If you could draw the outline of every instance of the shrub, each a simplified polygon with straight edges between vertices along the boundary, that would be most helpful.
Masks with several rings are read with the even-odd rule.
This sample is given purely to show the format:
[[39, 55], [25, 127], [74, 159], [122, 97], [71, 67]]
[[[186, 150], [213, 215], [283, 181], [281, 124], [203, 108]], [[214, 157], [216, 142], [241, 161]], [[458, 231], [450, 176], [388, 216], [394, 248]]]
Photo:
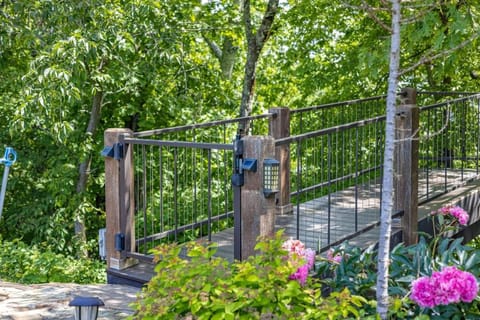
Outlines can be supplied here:
[[217, 245], [194, 242], [187, 243], [187, 260], [179, 256], [182, 248], [176, 245], [161, 245], [153, 251], [158, 263], [155, 268], [156, 273], [133, 306], [136, 312], [130, 319], [325, 319], [364, 318], [365, 313], [362, 308], [368, 305], [362, 297], [352, 296], [348, 290], [337, 292], [327, 298], [321, 298], [320, 285], [316, 279], [308, 278], [303, 286], [297, 281], [288, 278], [298, 270], [298, 265], [288, 258], [288, 253], [282, 247], [283, 242], [280, 231], [274, 239], [264, 239], [257, 244], [258, 255], [241, 262], [228, 263], [225, 259], [213, 256]]
[[[480, 319], [479, 301], [477, 297], [478, 287], [476, 277], [480, 272], [480, 257], [475, 249], [467, 245], [462, 245], [462, 239], [453, 239], [448, 236], [458, 228], [468, 222], [469, 216], [461, 207], [447, 206], [431, 214], [431, 219], [435, 232], [433, 236], [427, 235], [421, 235], [418, 243], [410, 246], [398, 245], [390, 252], [390, 268], [389, 293], [392, 298], [390, 314], [391, 319]], [[352, 293], [365, 296], [370, 296], [374, 294], [376, 279], [376, 257], [372, 247], [364, 251], [359, 248], [352, 248], [345, 244], [331, 251], [318, 265], [319, 274], [325, 279], [321, 280], [336, 292], [343, 287], [348, 287]], [[461, 283], [456, 280], [463, 279]]]
[[7, 241], [0, 240], [0, 246], [3, 248], [0, 251], [0, 279], [15, 282], [27, 284], [36, 283], [61, 282], [78, 283], [105, 283], [106, 279], [105, 264], [99, 261], [84, 259], [79, 259], [55, 253], [49, 250], [41, 251], [35, 246], [29, 246], [19, 240]]

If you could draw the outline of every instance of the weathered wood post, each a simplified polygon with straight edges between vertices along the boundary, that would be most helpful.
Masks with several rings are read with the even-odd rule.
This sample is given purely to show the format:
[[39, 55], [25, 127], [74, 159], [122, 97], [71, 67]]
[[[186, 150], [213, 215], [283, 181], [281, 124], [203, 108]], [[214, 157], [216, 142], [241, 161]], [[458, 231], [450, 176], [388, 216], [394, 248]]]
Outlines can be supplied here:
[[106, 254], [107, 268], [122, 270], [138, 262], [134, 259], [128, 258], [124, 255], [127, 251], [135, 248], [134, 217], [133, 153], [131, 149], [124, 149], [122, 145], [122, 136], [127, 136], [133, 133], [130, 129], [117, 128], [115, 129], [107, 129], [104, 134], [104, 145], [113, 149], [111, 155], [105, 155], [105, 184], [106, 226]]
[[401, 93], [401, 102], [398, 106], [395, 121], [396, 128], [394, 161], [395, 165], [395, 190], [394, 207], [395, 211], [403, 210], [402, 225], [403, 241], [407, 246], [418, 242], [418, 154], [419, 144], [418, 139], [419, 117], [419, 109], [416, 104], [416, 90], [412, 88], [404, 88]]
[[[275, 147], [275, 157], [280, 163], [279, 190], [276, 196], [276, 214], [293, 214], [293, 208], [290, 197], [290, 148], [288, 144]], [[270, 108], [268, 112], [274, 114], [269, 123], [269, 134], [275, 139], [285, 138], [290, 136], [290, 110], [285, 107]]]
[[242, 206], [241, 211], [241, 258], [244, 259], [255, 254], [254, 248], [259, 236], [273, 236], [275, 231], [275, 195], [265, 197], [263, 190], [264, 160], [268, 158], [275, 158], [274, 138], [268, 136], [246, 136], [242, 138], [244, 151], [243, 158], [244, 163], [249, 159], [257, 159], [257, 165], [256, 172], [244, 170], [244, 184], [241, 191]]

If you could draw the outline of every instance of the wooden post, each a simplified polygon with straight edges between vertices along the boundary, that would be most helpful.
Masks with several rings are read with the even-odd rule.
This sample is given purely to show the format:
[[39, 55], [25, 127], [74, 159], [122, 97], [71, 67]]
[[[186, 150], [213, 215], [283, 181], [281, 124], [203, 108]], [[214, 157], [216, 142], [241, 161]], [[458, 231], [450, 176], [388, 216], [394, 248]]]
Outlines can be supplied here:
[[[106, 251], [107, 268], [122, 270], [138, 262], [134, 259], [125, 257], [125, 252], [135, 247], [134, 222], [133, 218], [134, 214], [133, 159], [133, 154], [132, 150], [124, 150], [124, 157], [122, 161], [109, 156], [105, 157], [105, 189], [106, 223]], [[122, 136], [132, 134], [131, 129], [107, 129], [104, 134], [104, 146], [113, 146], [121, 142]], [[121, 251], [116, 249], [115, 239], [121, 235], [123, 235], [125, 250]], [[122, 179], [124, 183], [122, 187], [121, 183]]]
[[244, 148], [244, 161], [249, 158], [257, 160], [257, 168], [256, 172], [248, 171], [244, 171], [244, 185], [241, 191], [242, 206], [241, 211], [241, 253], [241, 258], [245, 259], [255, 254], [254, 248], [259, 236], [274, 236], [275, 228], [275, 196], [265, 197], [263, 190], [263, 163], [266, 158], [275, 158], [274, 138], [267, 136], [246, 136], [243, 138]]
[[[276, 196], [276, 214], [293, 214], [293, 208], [290, 197], [290, 149], [289, 145], [282, 145], [275, 148], [275, 157], [280, 163], [279, 192]], [[275, 139], [285, 138], [290, 136], [290, 110], [285, 107], [280, 107], [276, 108], [271, 108], [268, 112], [274, 114], [269, 123], [269, 134]]]
[[407, 245], [415, 244], [418, 240], [418, 152], [419, 144], [418, 139], [419, 117], [419, 110], [416, 104], [416, 90], [411, 88], [404, 88], [401, 94], [401, 103], [397, 108], [397, 114], [395, 120], [396, 132], [395, 153], [394, 157], [395, 169], [395, 190], [394, 207], [395, 211], [403, 210], [404, 214], [402, 218], [402, 222], [403, 242]]

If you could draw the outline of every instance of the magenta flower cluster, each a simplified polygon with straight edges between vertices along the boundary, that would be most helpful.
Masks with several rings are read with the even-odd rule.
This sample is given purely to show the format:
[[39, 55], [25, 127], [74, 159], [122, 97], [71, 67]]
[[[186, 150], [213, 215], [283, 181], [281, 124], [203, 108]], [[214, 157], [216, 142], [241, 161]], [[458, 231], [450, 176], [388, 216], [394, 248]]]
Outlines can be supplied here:
[[420, 306], [426, 308], [433, 308], [440, 305], [447, 305], [453, 303], [466, 302], [468, 303], [474, 300], [478, 292], [478, 284], [474, 275], [468, 272], [457, 269], [455, 266], [450, 266], [442, 269], [442, 271], [433, 272], [432, 277], [422, 277], [416, 280], [412, 284], [411, 299]]
[[332, 263], [339, 264], [342, 260], [342, 256], [340, 253], [334, 254], [334, 250], [333, 249], [329, 249], [326, 254], [326, 259]]
[[301, 265], [297, 268], [297, 271], [289, 276], [289, 280], [296, 280], [302, 285], [304, 285], [308, 276], [309, 272], [313, 267], [315, 259], [315, 251], [306, 247], [300, 240], [289, 239], [283, 243], [282, 248], [286, 250], [290, 257], [296, 256], [296, 257], [300, 258]]
[[452, 217], [458, 220], [459, 224], [462, 225], [467, 225], [469, 219], [469, 215], [468, 214], [465, 210], [458, 206], [445, 206], [434, 212], [431, 214], [440, 214], [446, 216], [450, 215]]

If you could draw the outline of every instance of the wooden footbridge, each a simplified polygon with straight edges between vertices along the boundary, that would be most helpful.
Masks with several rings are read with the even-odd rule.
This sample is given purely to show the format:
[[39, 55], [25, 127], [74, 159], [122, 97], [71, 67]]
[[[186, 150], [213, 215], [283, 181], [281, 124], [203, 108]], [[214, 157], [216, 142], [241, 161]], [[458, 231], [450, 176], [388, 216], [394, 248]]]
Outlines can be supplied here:
[[[149, 250], [160, 243], [183, 242], [201, 238], [218, 243], [217, 254], [231, 260], [244, 258], [252, 253], [257, 235], [273, 233], [276, 229], [285, 229], [285, 236], [299, 239], [320, 253], [346, 240], [361, 247], [377, 242], [381, 200], [385, 119], [384, 114], [385, 96], [369, 98], [291, 110], [287, 108], [273, 108], [266, 114], [257, 116], [134, 133], [126, 129], [110, 129], [105, 132], [106, 202], [107, 220], [106, 243], [108, 282], [142, 285], [152, 276], [153, 265]], [[396, 119], [397, 137], [395, 157], [395, 203], [393, 243], [414, 241], [418, 230], [429, 232], [428, 213], [445, 204], [460, 204], [472, 215], [468, 226], [460, 231], [467, 240], [478, 234], [479, 217], [478, 185], [480, 153], [480, 94], [419, 92], [408, 88], [399, 94], [400, 103]], [[237, 127], [248, 122], [251, 131], [238, 136]]]

